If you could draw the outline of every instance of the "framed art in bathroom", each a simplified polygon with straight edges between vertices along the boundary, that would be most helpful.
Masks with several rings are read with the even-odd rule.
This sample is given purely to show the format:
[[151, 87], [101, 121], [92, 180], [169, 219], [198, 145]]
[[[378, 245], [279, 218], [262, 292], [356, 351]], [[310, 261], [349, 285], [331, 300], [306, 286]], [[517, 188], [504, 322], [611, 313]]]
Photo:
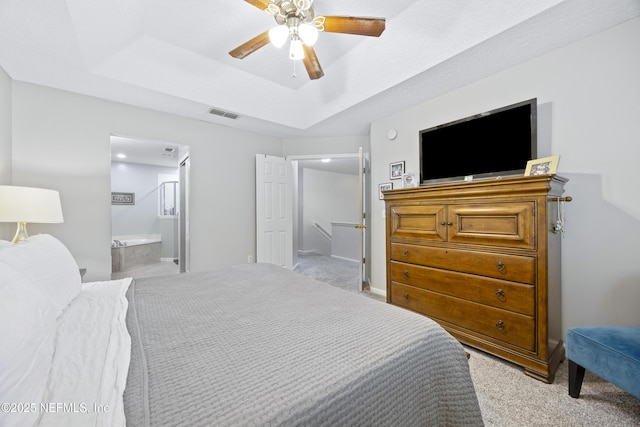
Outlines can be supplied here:
[[135, 205], [135, 193], [111, 192], [111, 205]]

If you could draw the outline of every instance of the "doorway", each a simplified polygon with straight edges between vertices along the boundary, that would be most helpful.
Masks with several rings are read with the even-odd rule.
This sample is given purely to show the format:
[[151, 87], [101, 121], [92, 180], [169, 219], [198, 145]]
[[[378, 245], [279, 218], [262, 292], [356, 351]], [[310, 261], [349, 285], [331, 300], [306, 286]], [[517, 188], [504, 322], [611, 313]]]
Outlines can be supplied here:
[[112, 279], [127, 277], [137, 278], [159, 276], [188, 271], [188, 196], [189, 168], [180, 166], [189, 163], [189, 146], [168, 142], [113, 135], [111, 139], [111, 182], [112, 200], [111, 213], [112, 235], [111, 249], [112, 261]]
[[288, 158], [292, 163], [295, 177], [294, 194], [294, 270], [314, 278], [348, 290], [361, 291], [368, 280], [366, 257], [367, 246], [365, 229], [366, 207], [366, 186], [364, 182], [366, 158], [361, 153], [355, 154], [324, 155], [312, 156], [293, 156]]

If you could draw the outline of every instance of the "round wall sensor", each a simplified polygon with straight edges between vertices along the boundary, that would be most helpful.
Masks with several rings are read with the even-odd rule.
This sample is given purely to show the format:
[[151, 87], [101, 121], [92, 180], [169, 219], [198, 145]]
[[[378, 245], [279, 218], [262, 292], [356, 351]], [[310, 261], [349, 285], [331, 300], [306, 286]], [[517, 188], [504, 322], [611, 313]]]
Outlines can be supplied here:
[[397, 130], [395, 129], [390, 129], [387, 134], [387, 138], [390, 140], [394, 140], [397, 136]]

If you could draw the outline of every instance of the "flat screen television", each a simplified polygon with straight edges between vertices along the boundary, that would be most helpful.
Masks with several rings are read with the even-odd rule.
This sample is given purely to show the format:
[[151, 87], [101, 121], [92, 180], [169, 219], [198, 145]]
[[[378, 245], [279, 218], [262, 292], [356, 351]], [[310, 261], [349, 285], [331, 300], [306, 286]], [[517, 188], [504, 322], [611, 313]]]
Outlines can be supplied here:
[[463, 180], [471, 175], [474, 179], [523, 174], [529, 160], [537, 158], [537, 98], [528, 100], [423, 130], [419, 132], [420, 158], [420, 183], [425, 184]]

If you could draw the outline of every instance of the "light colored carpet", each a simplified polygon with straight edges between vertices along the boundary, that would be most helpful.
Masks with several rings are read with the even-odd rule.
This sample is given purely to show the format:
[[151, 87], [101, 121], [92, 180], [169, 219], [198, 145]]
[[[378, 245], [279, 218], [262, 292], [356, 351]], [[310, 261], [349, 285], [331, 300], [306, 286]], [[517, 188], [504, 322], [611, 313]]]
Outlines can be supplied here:
[[357, 261], [348, 260], [334, 257], [315, 254], [299, 254], [297, 264], [293, 270], [304, 275], [352, 292], [359, 292], [358, 280], [359, 276], [358, 272], [359, 264]]
[[596, 426], [600, 427], [619, 426], [640, 426], [640, 400], [587, 371], [579, 399], [571, 398], [568, 394], [568, 380], [567, 361], [561, 363], [553, 384], [546, 384], [525, 375], [522, 368], [472, 348], [466, 348], [472, 354], [469, 362], [472, 377], [486, 426]]

